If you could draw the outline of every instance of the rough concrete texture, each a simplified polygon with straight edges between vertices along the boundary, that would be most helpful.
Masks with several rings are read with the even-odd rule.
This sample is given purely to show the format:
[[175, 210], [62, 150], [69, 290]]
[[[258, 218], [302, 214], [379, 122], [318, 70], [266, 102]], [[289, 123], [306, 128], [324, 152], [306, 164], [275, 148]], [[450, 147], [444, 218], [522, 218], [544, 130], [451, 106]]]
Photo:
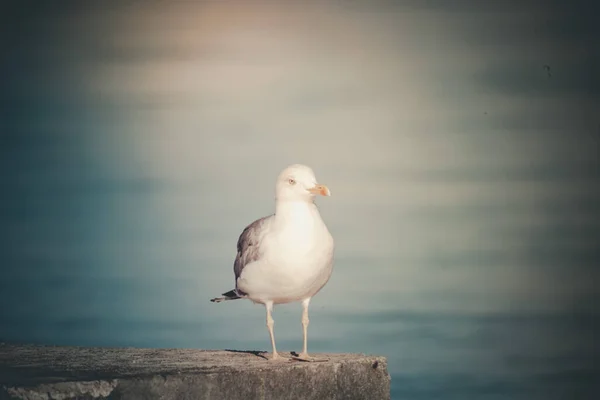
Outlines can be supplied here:
[[385, 358], [358, 354], [314, 354], [320, 358], [329, 358], [328, 362], [274, 361], [265, 360], [259, 352], [221, 351], [186, 349], [85, 348], [81, 347], [20, 346], [1, 344], [0, 349], [0, 399], [52, 400], [83, 399], [220, 399], [373, 399], [390, 399], [390, 379]]

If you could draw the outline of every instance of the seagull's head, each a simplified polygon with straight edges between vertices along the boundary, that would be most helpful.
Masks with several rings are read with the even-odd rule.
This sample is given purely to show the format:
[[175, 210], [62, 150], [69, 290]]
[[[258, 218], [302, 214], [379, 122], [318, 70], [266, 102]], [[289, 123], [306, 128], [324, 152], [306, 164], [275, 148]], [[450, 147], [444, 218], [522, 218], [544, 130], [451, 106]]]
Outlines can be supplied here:
[[318, 183], [315, 177], [313, 170], [307, 166], [299, 164], [295, 164], [286, 168], [279, 174], [276, 185], [276, 200], [307, 201], [312, 201], [316, 195], [329, 196], [331, 195], [327, 186]]

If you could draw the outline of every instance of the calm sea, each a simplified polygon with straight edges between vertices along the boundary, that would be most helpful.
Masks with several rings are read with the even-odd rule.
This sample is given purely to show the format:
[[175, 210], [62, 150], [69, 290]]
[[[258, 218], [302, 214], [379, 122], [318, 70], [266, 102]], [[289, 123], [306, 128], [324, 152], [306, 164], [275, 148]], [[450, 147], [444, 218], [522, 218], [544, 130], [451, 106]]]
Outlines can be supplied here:
[[[556, 200], [542, 195], [534, 200], [528, 191], [539, 187], [540, 182], [522, 182], [526, 172], [493, 182], [504, 196], [490, 196], [490, 184], [469, 176], [451, 178], [460, 190], [425, 178], [401, 180], [388, 170], [365, 169], [358, 173], [323, 167], [316, 172], [330, 186], [334, 196], [319, 200], [321, 211], [337, 242], [336, 269], [330, 282], [312, 303], [309, 347], [314, 352], [361, 352], [388, 356], [394, 398], [572, 398], [571, 393], [586, 393], [594, 387], [598, 314], [592, 279], [598, 250], [588, 237], [598, 237], [598, 225], [575, 218], [571, 203], [560, 200], [570, 193], [557, 189]], [[269, 348], [263, 307], [243, 301], [214, 304], [207, 300], [233, 287], [232, 262], [238, 233], [253, 218], [270, 212], [272, 205], [272, 182], [277, 173], [255, 174], [251, 165], [231, 166], [236, 175], [227, 179], [203, 170], [186, 182], [175, 179], [113, 175], [90, 168], [81, 155], [90, 150], [70, 137], [56, 135], [44, 137], [14, 136], [3, 141], [1, 229], [0, 336], [3, 340], [64, 345], [265, 349]], [[276, 338], [281, 351], [299, 350], [301, 344], [300, 305], [276, 307]], [[578, 203], [578, 212], [598, 213], [598, 204], [583, 197]], [[549, 209], [540, 220], [527, 213], [533, 202]], [[102, 154], [110, 168], [115, 149]], [[446, 189], [458, 199], [439, 200]]]

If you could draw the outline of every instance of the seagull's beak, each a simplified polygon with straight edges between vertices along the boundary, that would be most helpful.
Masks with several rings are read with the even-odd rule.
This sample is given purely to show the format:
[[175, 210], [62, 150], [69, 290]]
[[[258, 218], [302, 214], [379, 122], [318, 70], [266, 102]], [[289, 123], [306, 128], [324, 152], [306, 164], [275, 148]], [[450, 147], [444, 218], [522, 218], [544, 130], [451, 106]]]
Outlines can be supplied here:
[[329, 196], [331, 195], [330, 191], [326, 185], [318, 184], [313, 187], [308, 189], [309, 192], [316, 195]]

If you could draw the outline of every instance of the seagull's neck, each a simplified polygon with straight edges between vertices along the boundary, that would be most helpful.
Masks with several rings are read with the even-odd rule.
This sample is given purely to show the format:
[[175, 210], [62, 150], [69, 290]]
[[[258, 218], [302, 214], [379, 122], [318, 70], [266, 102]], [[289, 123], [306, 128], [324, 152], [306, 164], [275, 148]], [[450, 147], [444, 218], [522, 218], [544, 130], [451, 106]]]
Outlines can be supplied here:
[[304, 222], [313, 220], [315, 218], [320, 218], [320, 215], [316, 206], [313, 201], [302, 201], [278, 200], [276, 202], [275, 220], [278, 222]]

